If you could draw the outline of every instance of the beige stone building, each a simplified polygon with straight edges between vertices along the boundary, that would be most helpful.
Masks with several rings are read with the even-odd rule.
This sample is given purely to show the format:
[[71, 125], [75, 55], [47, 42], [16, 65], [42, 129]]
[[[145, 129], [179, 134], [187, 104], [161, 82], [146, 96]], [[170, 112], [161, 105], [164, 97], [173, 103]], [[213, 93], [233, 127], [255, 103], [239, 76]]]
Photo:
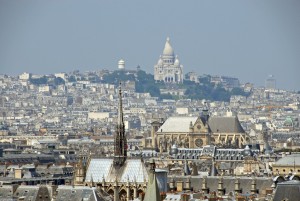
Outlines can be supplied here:
[[[202, 147], [208, 145], [215, 145], [231, 147], [241, 147], [246, 144], [249, 140], [239, 121], [237, 117], [209, 117], [207, 114], [202, 116], [186, 117], [178, 116], [174, 117], [170, 117], [163, 123], [156, 121], [152, 123], [152, 132], [151, 139], [148, 139], [145, 145], [148, 148], [157, 148], [161, 151], [166, 151], [170, 150], [171, 146], [175, 144], [180, 148], [197, 148]], [[150, 140], [153, 142], [151, 143], [147, 142]]]
[[278, 175], [285, 176], [289, 174], [297, 175], [300, 176], [300, 154], [293, 154], [291, 155], [290, 155], [283, 157], [273, 164], [272, 168], [273, 170], [273, 175]]

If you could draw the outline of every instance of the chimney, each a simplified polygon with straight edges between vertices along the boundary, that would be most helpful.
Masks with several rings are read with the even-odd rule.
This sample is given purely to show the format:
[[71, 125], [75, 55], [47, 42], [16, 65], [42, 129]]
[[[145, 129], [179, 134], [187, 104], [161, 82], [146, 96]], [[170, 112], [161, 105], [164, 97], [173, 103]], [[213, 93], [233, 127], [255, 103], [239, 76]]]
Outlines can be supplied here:
[[178, 193], [179, 192], [183, 191], [183, 181], [177, 181], [176, 183]]
[[18, 168], [14, 169], [14, 177], [17, 179], [21, 179], [22, 177], [22, 169], [21, 168]]
[[209, 192], [209, 188], [207, 186], [207, 178], [205, 175], [202, 179], [202, 186], [201, 190], [206, 194], [210, 193]]
[[171, 178], [169, 185], [171, 191], [175, 191], [176, 190], [174, 178]]
[[225, 188], [223, 186], [223, 177], [219, 177], [218, 186], [218, 194], [221, 196], [225, 194]]
[[190, 177], [186, 179], [188, 180], [186, 180], [184, 190], [192, 190], [191, 183], [191, 178]]
[[240, 187], [240, 179], [239, 178], [235, 178], [235, 192], [237, 193], [241, 193], [242, 191], [242, 189]]
[[258, 190], [256, 186], [256, 178], [253, 177], [252, 179], [251, 186], [251, 193], [254, 194], [258, 194]]

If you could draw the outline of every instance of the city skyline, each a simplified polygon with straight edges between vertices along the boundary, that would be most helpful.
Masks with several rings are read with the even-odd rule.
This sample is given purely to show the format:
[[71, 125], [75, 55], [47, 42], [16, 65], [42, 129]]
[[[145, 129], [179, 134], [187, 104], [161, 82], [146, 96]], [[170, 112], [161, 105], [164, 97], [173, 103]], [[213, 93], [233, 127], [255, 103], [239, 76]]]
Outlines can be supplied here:
[[236, 1], [225, 2], [219, 1], [193, 1], [189, 2], [155, 1], [141, 3], [137, 1], [124, 2], [74, 1], [0, 1], [0, 25], [2, 29], [0, 36], [0, 74], [16, 75], [26, 71], [36, 74], [51, 74], [59, 72], [69, 72], [74, 70], [87, 71], [93, 71], [103, 69], [116, 70], [118, 60], [122, 58], [126, 61], [126, 68], [133, 69], [139, 64], [144, 70], [152, 74], [154, 65], [163, 49], [166, 38], [170, 37], [175, 53], [180, 55], [180, 60], [184, 67], [184, 73], [194, 71], [200, 74], [225, 75], [239, 78], [242, 83], [251, 82], [258, 86], [263, 86], [268, 75], [272, 74], [276, 80], [276, 85], [278, 89], [299, 90], [299, 82], [296, 78], [300, 71], [300, 40], [298, 36], [300, 32], [299, 22], [300, 16], [299, 12], [300, 2], [294, 1], [283, 2], [279, 1], [248, 1], [244, 2]]

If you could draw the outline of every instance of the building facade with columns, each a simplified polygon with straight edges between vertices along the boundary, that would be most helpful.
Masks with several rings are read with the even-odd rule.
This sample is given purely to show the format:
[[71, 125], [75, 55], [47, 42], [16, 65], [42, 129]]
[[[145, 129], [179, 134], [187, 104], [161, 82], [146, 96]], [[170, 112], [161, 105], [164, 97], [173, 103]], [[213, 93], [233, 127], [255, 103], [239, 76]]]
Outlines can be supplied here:
[[154, 67], [154, 79], [157, 81], [162, 81], [166, 83], [182, 83], [183, 81], [183, 65], [181, 65], [179, 59], [177, 55], [175, 57], [174, 51], [171, 45], [169, 37], [168, 37], [166, 41], [163, 53], [160, 57], [157, 63]]

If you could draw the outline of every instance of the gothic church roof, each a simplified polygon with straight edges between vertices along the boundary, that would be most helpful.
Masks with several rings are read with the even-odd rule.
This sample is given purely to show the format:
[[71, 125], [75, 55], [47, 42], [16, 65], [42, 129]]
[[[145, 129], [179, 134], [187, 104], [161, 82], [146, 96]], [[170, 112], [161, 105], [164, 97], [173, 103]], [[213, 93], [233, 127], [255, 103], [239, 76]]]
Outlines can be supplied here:
[[245, 133], [245, 132], [240, 123], [237, 117], [210, 117], [208, 123], [210, 128], [213, 133]]
[[116, 178], [118, 182], [125, 182], [129, 179], [130, 182], [135, 181], [139, 183], [143, 183], [143, 182], [148, 180], [148, 173], [144, 164], [140, 159], [128, 158], [125, 162], [123, 166], [119, 168], [115, 168], [113, 163], [113, 159], [111, 158], [95, 158], [90, 160], [89, 166], [87, 170], [85, 182], [91, 182], [91, 178], [96, 182], [101, 182], [104, 176], [104, 178], [106, 182], [114, 182]]
[[199, 117], [169, 117], [158, 130], [157, 133], [164, 132], [189, 132], [190, 122], [194, 125], [198, 118]]

